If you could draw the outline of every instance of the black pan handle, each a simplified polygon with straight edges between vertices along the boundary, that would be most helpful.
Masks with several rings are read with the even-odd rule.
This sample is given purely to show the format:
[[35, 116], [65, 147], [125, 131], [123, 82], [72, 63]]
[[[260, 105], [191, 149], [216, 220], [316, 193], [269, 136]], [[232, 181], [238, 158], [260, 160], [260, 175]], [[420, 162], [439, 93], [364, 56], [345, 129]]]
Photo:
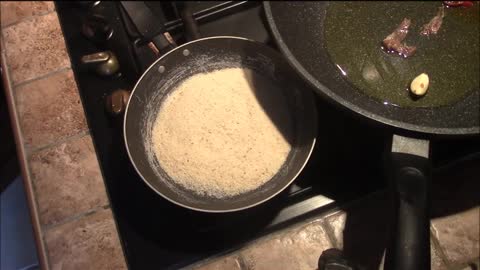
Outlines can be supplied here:
[[198, 25], [195, 18], [194, 17], [190, 7], [187, 2], [181, 1], [183, 2], [178, 2], [176, 3], [177, 7], [181, 10], [180, 12], [184, 28], [186, 40], [189, 41], [195, 40], [201, 38], [201, 36]]
[[120, 1], [120, 4], [123, 8], [131, 22], [135, 27], [142, 40], [147, 43], [151, 50], [158, 56], [176, 47], [176, 43], [167, 30], [164, 25], [165, 21], [163, 16], [155, 16], [145, 2], [141, 1]]
[[390, 162], [391, 186], [393, 192], [394, 204], [394, 208], [391, 232], [392, 233], [389, 245], [387, 248], [385, 260], [385, 269], [406, 270], [430, 270], [430, 241], [429, 218], [429, 184], [431, 176], [431, 165], [428, 158], [429, 148], [429, 142], [425, 140], [413, 139], [396, 135], [394, 135]]

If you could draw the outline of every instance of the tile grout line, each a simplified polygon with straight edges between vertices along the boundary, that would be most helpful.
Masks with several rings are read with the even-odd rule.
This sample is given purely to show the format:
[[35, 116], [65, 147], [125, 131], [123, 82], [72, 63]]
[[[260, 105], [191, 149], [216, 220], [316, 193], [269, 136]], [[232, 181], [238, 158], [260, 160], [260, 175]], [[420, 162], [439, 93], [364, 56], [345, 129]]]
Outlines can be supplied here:
[[0, 53], [4, 54], [5, 52], [5, 44], [3, 36], [3, 31], [0, 31]]
[[240, 269], [241, 270], [251, 270], [251, 268], [248, 263], [246, 259], [246, 257], [245, 259], [242, 253], [238, 253], [237, 257], [236, 258], [238, 262]]
[[441, 260], [448, 270], [452, 270], [452, 265], [450, 261], [446, 255], [435, 234], [434, 229], [432, 224], [430, 222], [430, 227], [429, 229], [430, 233], [431, 245], [433, 245], [433, 247], [438, 254], [438, 256]]
[[29, 167], [27, 161], [27, 153], [25, 148], [23, 134], [20, 123], [14, 94], [5, 52], [1, 52], [0, 59], [3, 72], [1, 73], [4, 80], [5, 91], [9, 112], [10, 110], [10, 117], [16, 145], [20, 168], [23, 175], [23, 182], [25, 186], [27, 200], [31, 210], [30, 217], [36, 242], [37, 250], [37, 254], [39, 258], [39, 265], [45, 269], [50, 269], [49, 257], [40, 223], [39, 212], [39, 208], [36, 196], [33, 189], [33, 184]]
[[239, 248], [237, 251], [221, 255], [222, 256], [216, 256], [214, 255], [196, 262], [192, 264], [179, 268], [182, 270], [194, 270], [198, 268], [204, 267], [227, 258], [232, 258], [237, 262], [239, 267], [240, 267], [240, 270], [253, 270], [248, 264], [248, 263], [241, 253]]
[[51, 14], [52, 13], [56, 12], [55, 7], [54, 5], [54, 9], [36, 14], [31, 15], [23, 18], [12, 23], [6, 25], [2, 25], [1, 28], [3, 30], [16, 25], [20, 24], [20, 23], [32, 20], [36, 18]]
[[68, 136], [60, 138], [55, 141], [41, 146], [33, 147], [26, 147], [27, 152], [29, 156], [36, 153], [49, 149], [53, 148], [62, 144], [70, 142], [76, 139], [79, 139], [84, 137], [90, 134], [90, 131], [87, 126], [87, 129], [84, 129], [73, 135]]
[[59, 73], [66, 71], [71, 70], [71, 65], [67, 65], [69, 66], [62, 67], [58, 69], [54, 70], [36, 77], [22, 81], [16, 84], [12, 84], [15, 89], [23, 86], [30, 83], [44, 79], [48, 77], [53, 76]]
[[54, 228], [61, 226], [65, 224], [79, 220], [84, 217], [87, 217], [96, 213], [101, 210], [106, 209], [110, 209], [110, 205], [108, 202], [108, 204], [96, 207], [88, 210], [84, 212], [78, 214], [72, 215], [58, 222], [51, 224], [46, 225], [42, 225], [42, 229], [45, 233], [49, 231]]
[[223, 258], [234, 257], [238, 262], [241, 270], [252, 270], [247, 261], [244, 256], [244, 251], [250, 247], [277, 237], [280, 237], [288, 232], [307, 226], [313, 223], [318, 223], [318, 226], [324, 230], [327, 235], [327, 239], [329, 243], [333, 247], [335, 247], [336, 241], [332, 241], [332, 237], [326, 229], [324, 225], [325, 219], [329, 216], [331, 216], [338, 213], [334, 213], [334, 214], [326, 216], [318, 217], [312, 217], [312, 218], [274, 232], [269, 233], [251, 241], [246, 242], [240, 247], [231, 252], [224, 253], [219, 256], [211, 256], [185, 268], [182, 268], [182, 270], [189, 270], [208, 265]]
[[[325, 232], [330, 243], [334, 248], [340, 249], [337, 239], [334, 232], [334, 228], [331, 225], [327, 220], [327, 217], [325, 217], [320, 220], [320, 225]], [[342, 214], [340, 213], [342, 212], [338, 213], [336, 214]]]
[[[233, 250], [224, 251], [219, 254], [212, 255], [182, 269], [183, 270], [191, 270], [197, 267], [204, 266], [227, 257], [232, 257], [241, 258], [242, 262], [240, 266], [244, 265], [246, 270], [250, 270], [246, 261], [243, 256], [243, 252], [250, 247], [269, 240], [282, 235], [286, 233], [286, 227], [277, 231], [274, 231], [268, 234], [260, 236], [244, 243], [239, 246]], [[295, 224], [297, 225], [292, 225], [292, 228], [296, 228], [296, 226], [302, 226], [299, 224]], [[314, 221], [310, 221], [305, 223], [304, 225], [312, 222]], [[240, 269], [244, 270], [243, 268]]]

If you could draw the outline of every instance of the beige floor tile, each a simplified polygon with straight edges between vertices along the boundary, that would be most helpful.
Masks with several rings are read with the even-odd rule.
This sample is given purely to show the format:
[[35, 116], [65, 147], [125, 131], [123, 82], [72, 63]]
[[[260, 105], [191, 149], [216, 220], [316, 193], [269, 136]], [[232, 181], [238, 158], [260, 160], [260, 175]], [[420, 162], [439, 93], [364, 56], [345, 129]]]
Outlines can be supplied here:
[[432, 219], [432, 224], [435, 234], [448, 259], [453, 263], [461, 263], [466, 262], [478, 257], [480, 253], [479, 243], [480, 239], [480, 230], [479, 232], [480, 224], [480, 207], [475, 207], [475, 208], [462, 212], [444, 217]]
[[9, 25], [18, 21], [29, 17], [46, 13], [54, 10], [54, 5], [53, 1], [1, 1], [0, 5], [1, 19], [1, 26], [3, 27]]
[[91, 269], [116, 270], [127, 269], [125, 261], [111, 211], [110, 209], [102, 209], [93, 214], [83, 217], [79, 219], [53, 228], [46, 232], [45, 239], [49, 257], [50, 268], [53, 270], [80, 270]]
[[245, 262], [250, 269], [261, 270], [268, 270], [275, 269], [282, 270], [317, 269], [318, 260], [323, 251], [332, 247], [326, 233], [318, 220], [299, 227], [293, 228], [269, 238], [263, 239], [248, 247], [241, 252]]
[[3, 29], [3, 35], [6, 52], [8, 68], [14, 85], [45, 75], [53, 71], [70, 66], [70, 60], [66, 48], [63, 36], [56, 12], [34, 17], [30, 20], [26, 20]]
[[53, 148], [43, 150], [34, 154], [30, 158], [30, 168], [39, 210], [40, 220], [43, 225], [51, 225], [62, 221], [72, 216], [78, 215], [99, 207], [107, 205], [108, 201], [101, 173], [99, 167], [97, 159], [90, 136], [88, 135], [59, 145]]
[[88, 129], [80, 99], [74, 78], [71, 70], [66, 70], [21, 86], [15, 89], [17, 107], [25, 142], [28, 147], [37, 147], [56, 142], [57, 140], [77, 134]]

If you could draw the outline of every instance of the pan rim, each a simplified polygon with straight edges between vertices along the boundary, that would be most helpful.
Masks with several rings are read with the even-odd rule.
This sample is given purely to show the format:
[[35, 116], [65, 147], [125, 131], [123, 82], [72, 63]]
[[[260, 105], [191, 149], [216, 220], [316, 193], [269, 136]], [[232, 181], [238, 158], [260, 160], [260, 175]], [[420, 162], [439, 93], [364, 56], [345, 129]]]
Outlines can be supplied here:
[[180, 45], [166, 53], [153, 62], [143, 73], [137, 81], [129, 97], [124, 114], [123, 125], [123, 132], [124, 142], [127, 152], [130, 161], [137, 173], [148, 187], [165, 199], [179, 206], [196, 211], [210, 213], [224, 213], [240, 211], [254, 207], [263, 203], [273, 198], [286, 189], [298, 176], [303, 170], [310, 159], [312, 153], [316, 143], [316, 132], [317, 124], [316, 113], [317, 113], [315, 104], [313, 107], [314, 113], [314, 136], [307, 156], [301, 167], [291, 179], [288, 183], [271, 195], [255, 203], [245, 206], [223, 210], [209, 209], [205, 209], [186, 205], [167, 196], [158, 190], [152, 185], [145, 178], [138, 168], [131, 154], [127, 141], [126, 125], [130, 102], [138, 86], [142, 79], [157, 63], [170, 54], [191, 44], [207, 40], [216, 39], [233, 39], [242, 40], [267, 46], [260, 42], [248, 38], [232, 36], [213, 36], [197, 39]]
[[297, 71], [311, 86], [320, 90], [317, 93], [327, 97], [331, 100], [345, 108], [374, 121], [390, 126], [404, 130], [427, 134], [440, 135], [475, 135], [480, 134], [480, 127], [456, 128], [433, 127], [429, 126], [413, 124], [398, 120], [394, 120], [362, 108], [338, 95], [320, 82], [310, 74], [289, 50], [280, 33], [277, 27], [271, 10], [270, 1], [264, 1], [263, 5], [265, 12], [267, 21], [276, 43], [287, 60]]

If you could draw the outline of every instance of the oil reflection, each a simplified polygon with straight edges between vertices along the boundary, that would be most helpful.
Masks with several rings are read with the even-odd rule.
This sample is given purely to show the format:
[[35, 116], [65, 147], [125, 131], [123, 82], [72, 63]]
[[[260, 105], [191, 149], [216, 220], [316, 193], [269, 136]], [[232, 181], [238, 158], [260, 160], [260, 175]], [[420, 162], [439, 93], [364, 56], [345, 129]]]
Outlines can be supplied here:
[[346, 72], [340, 65], [336, 64], [337, 67], [341, 72], [343, 76], [347, 76], [347, 73]]

